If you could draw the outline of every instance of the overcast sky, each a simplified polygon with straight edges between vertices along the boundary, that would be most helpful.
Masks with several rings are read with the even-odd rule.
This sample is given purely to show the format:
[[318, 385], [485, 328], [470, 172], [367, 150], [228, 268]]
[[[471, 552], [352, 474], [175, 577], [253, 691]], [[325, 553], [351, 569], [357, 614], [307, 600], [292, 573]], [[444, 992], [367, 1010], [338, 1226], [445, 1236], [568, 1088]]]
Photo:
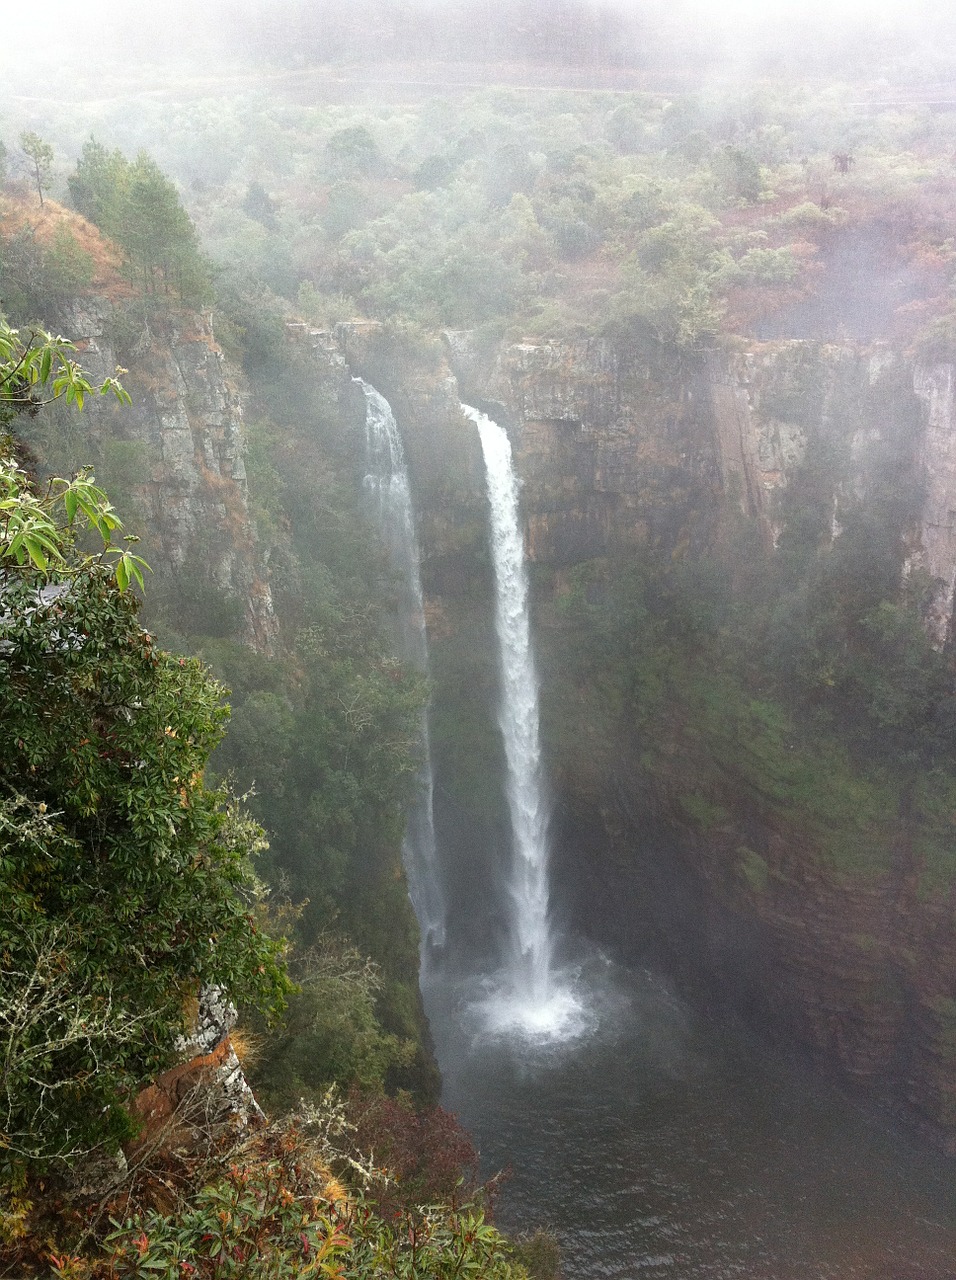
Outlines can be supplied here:
[[[52, 60], [114, 68], [191, 52], [201, 60], [212, 36], [226, 56], [235, 49], [250, 57], [270, 52], [261, 33], [268, 31], [269, 18], [309, 4], [313, 15], [331, 11], [341, 24], [353, 8], [364, 14], [374, 10], [375, 0], [305, 0], [102, 0], [45, 0], [40, 7], [2, 0], [4, 11], [0, 24], [0, 66], [19, 67], [20, 75], [32, 65], [49, 68]], [[746, 55], [749, 47], [808, 49], [826, 42], [827, 34], [846, 42], [848, 28], [858, 29], [862, 38], [899, 30], [901, 47], [919, 39], [938, 53], [941, 42], [931, 29], [934, 14], [956, 22], [956, 0], [571, 0], [586, 9], [617, 8], [627, 15], [652, 19], [644, 27], [665, 32], [665, 49], [674, 35], [707, 44], [712, 32], [712, 49], [730, 57]], [[470, 0], [475, 8], [501, 18], [503, 26], [528, 3], [536, 4], [538, 18], [548, 11], [548, 0]], [[468, 0], [381, 0], [387, 11], [441, 11], [443, 5], [468, 4]], [[321, 22], [315, 15], [311, 23], [310, 62], [322, 62]], [[56, 83], [38, 73], [36, 93], [55, 95]], [[206, 70], [215, 71], [216, 57], [207, 58]], [[552, 0], [558, 7], [567, 0]]]
[[[163, 20], [159, 15], [168, 14], [170, 24], [175, 23], [181, 39], [188, 43], [189, 23], [180, 24], [180, 14], [216, 13], [216, 0], [205, 3], [180, 3], [175, 0], [45, 0], [39, 8], [26, 4], [4, 4], [3, 33], [20, 43], [21, 53], [49, 42], [67, 41], [79, 54], [84, 39], [94, 38], [95, 32], [111, 25], [125, 28]], [[810, 16], [826, 19], [854, 17], [866, 23], [896, 18], [907, 19], [917, 11], [925, 12], [952, 7], [946, 0], [677, 0], [678, 10], [721, 22], [772, 18], [785, 21]], [[648, 0], [617, 0], [617, 6], [626, 12], [640, 13], [648, 8]], [[239, 5], [251, 12], [269, 11], [271, 0], [239, 0]], [[430, 7], [439, 8], [443, 0], [430, 0]], [[508, 0], [502, 0], [501, 11], [508, 11]], [[350, 0], [341, 0], [341, 6], [347, 8]]]

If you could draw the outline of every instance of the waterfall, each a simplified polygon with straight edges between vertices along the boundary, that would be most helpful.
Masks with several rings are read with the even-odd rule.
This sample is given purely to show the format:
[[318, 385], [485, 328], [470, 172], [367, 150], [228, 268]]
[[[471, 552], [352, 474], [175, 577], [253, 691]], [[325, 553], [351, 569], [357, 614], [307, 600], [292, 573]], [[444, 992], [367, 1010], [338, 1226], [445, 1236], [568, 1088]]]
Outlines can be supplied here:
[[509, 911], [509, 943], [503, 971], [504, 988], [492, 1002], [492, 1020], [498, 1026], [555, 1034], [563, 1031], [577, 1006], [568, 993], [558, 987], [553, 969], [552, 942], [549, 914], [548, 834], [548, 806], [542, 765], [539, 726], [538, 687], [531, 642], [528, 581], [518, 507], [518, 485], [506, 431], [478, 410], [462, 405], [464, 414], [477, 425], [485, 463], [496, 601], [495, 616], [499, 655], [500, 685], [499, 722], [506, 756], [506, 789], [512, 829], [513, 849], [507, 876]]
[[[399, 623], [403, 656], [418, 667], [424, 674], [428, 674], [428, 650], [420, 572], [419, 554], [409, 480], [400, 433], [389, 403], [371, 386], [356, 377], [366, 399], [366, 457], [368, 470], [363, 482], [388, 552], [389, 562], [397, 576], [400, 594]], [[410, 896], [420, 928], [422, 968], [426, 967], [431, 950], [445, 944], [445, 907], [438, 862], [434, 822], [434, 782], [427, 708], [422, 717], [422, 735], [424, 754], [419, 793], [409, 816], [403, 851]]]

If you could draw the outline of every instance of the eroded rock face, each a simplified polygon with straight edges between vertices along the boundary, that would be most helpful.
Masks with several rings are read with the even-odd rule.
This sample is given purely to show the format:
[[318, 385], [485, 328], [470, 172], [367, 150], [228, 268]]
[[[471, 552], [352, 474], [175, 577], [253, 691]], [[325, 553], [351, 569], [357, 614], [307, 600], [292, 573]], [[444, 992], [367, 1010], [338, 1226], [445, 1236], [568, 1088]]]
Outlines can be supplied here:
[[738, 500], [743, 513], [759, 521], [767, 541], [775, 547], [786, 526], [784, 493], [802, 467], [827, 447], [830, 471], [831, 539], [839, 536], [848, 513], [871, 502], [880, 483], [912, 487], [908, 513], [896, 532], [906, 550], [903, 577], [920, 572], [926, 577], [930, 598], [923, 620], [934, 645], [942, 649], [952, 638], [954, 602], [956, 598], [956, 422], [953, 365], [915, 366], [890, 349], [788, 342], [772, 344], [712, 360], [709, 375], [716, 437], [725, 491]]
[[501, 350], [487, 374], [485, 398], [501, 405], [516, 448], [523, 485], [523, 503], [530, 560], [562, 568], [595, 556], [628, 554], [649, 541], [678, 541], [688, 534], [688, 523], [710, 515], [718, 495], [717, 455], [707, 424], [707, 407], [696, 376], [677, 389], [651, 377], [643, 364], [605, 342], [596, 340], [573, 344], [511, 345]]
[[466, 388], [470, 383], [511, 430], [520, 459], [530, 557], [556, 567], [662, 540], [678, 544], [728, 500], [757, 523], [768, 550], [778, 544], [788, 520], [788, 492], [808, 468], [824, 469], [829, 490], [828, 527], [820, 537], [837, 538], [853, 511], [876, 501], [880, 487], [910, 485], [912, 496], [906, 518], [895, 531], [906, 551], [904, 575], [922, 570], [934, 594], [925, 625], [939, 648], [950, 640], [956, 588], [956, 421], [952, 366], [920, 367], [885, 346], [781, 341], [712, 355], [705, 365], [668, 389], [639, 362], [599, 340], [543, 345], [515, 344], [490, 352], [459, 333], [446, 336], [451, 363]]
[[925, 428], [918, 442], [918, 457], [924, 494], [923, 512], [915, 547], [907, 562], [906, 570], [923, 569], [938, 585], [927, 618], [927, 625], [936, 644], [941, 647], [952, 638], [954, 598], [956, 594], [956, 416], [954, 412], [954, 367], [947, 364], [928, 368], [917, 365], [913, 374], [914, 389], [922, 404]]
[[266, 1120], [246, 1079], [229, 1035], [237, 1020], [237, 1011], [222, 989], [212, 984], [201, 990], [193, 1033], [176, 1045], [184, 1060], [163, 1073], [137, 1095], [132, 1110], [143, 1127], [127, 1154], [134, 1158], [144, 1150], [155, 1152], [187, 1151], [219, 1140], [224, 1130], [242, 1130]]
[[[271, 653], [278, 632], [267, 572], [258, 553], [254, 525], [249, 511], [246, 473], [242, 456], [242, 407], [234, 381], [213, 333], [209, 316], [182, 315], [150, 330], [145, 324], [135, 344], [135, 370], [123, 377], [133, 402], [131, 408], [119, 409], [98, 400], [89, 405], [101, 434], [112, 441], [138, 446], [141, 471], [134, 484], [145, 508], [148, 529], [160, 562], [181, 569], [192, 557], [218, 589], [243, 601], [243, 638], [261, 652]], [[113, 373], [117, 362], [110, 337], [111, 309], [107, 303], [89, 299], [74, 309], [70, 325], [86, 368], [99, 379]]]

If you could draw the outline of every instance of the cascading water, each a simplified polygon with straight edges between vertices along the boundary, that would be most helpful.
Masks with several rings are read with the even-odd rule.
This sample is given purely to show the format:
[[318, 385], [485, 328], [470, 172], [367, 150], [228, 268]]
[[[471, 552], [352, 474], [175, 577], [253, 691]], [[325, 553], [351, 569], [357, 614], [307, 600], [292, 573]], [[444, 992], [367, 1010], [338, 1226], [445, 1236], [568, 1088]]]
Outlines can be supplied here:
[[[366, 399], [366, 455], [368, 471], [364, 479], [365, 490], [372, 498], [374, 513], [387, 548], [390, 563], [397, 575], [401, 596], [398, 613], [404, 656], [427, 675], [428, 653], [418, 546], [408, 475], [400, 433], [388, 401], [370, 385], [356, 377]], [[422, 967], [426, 969], [431, 953], [445, 942], [445, 907], [437, 854], [434, 821], [434, 781], [427, 708], [422, 721], [424, 756], [419, 794], [409, 816], [403, 850], [411, 900], [420, 927]]]
[[479, 411], [463, 405], [463, 413], [477, 425], [485, 463], [496, 593], [496, 630], [499, 650], [500, 688], [499, 723], [504, 743], [507, 772], [506, 789], [513, 836], [512, 858], [507, 878], [510, 913], [508, 954], [503, 967], [502, 986], [487, 1004], [492, 1029], [521, 1029], [551, 1037], [567, 1034], [578, 1016], [578, 1004], [557, 979], [553, 969], [553, 948], [549, 915], [548, 832], [549, 813], [542, 766], [539, 727], [538, 688], [531, 643], [527, 574], [518, 507], [518, 481], [513, 467], [511, 446], [505, 430]]

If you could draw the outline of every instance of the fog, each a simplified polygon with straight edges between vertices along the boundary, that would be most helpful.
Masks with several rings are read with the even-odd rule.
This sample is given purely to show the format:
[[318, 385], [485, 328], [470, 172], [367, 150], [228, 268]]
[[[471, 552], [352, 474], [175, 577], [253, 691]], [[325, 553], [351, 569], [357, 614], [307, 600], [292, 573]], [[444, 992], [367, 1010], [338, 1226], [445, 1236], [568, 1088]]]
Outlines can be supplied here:
[[219, 0], [199, 7], [181, 0], [156, 6], [112, 0], [89, 0], [81, 8], [69, 0], [51, 0], [38, 15], [22, 5], [4, 15], [0, 67], [17, 92], [28, 79], [37, 95], [68, 95], [90, 78], [100, 83], [158, 64], [208, 76], [239, 68], [398, 63], [468, 62], [475, 65], [508, 62], [602, 71], [630, 69], [771, 74], [821, 72], [918, 76], [912, 65], [924, 56], [931, 79], [950, 54], [956, 22], [950, 6], [934, 0], [912, 3], [896, 0], [671, 0], [512, 0], [504, 5], [487, 0], [304, 0]]

